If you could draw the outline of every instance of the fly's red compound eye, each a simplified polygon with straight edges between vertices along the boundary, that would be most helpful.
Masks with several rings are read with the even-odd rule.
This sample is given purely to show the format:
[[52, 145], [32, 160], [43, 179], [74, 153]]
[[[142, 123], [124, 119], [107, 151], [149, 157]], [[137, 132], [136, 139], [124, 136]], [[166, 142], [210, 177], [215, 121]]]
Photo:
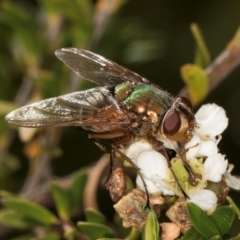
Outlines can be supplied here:
[[172, 136], [176, 134], [179, 130], [181, 126], [181, 119], [179, 113], [176, 109], [172, 108], [174, 109], [170, 109], [166, 114], [163, 121], [163, 130], [165, 135], [169, 135]]
[[192, 108], [192, 104], [191, 103], [187, 98], [183, 97], [179, 97], [177, 100], [179, 101], [177, 102], [181, 102], [188, 106], [191, 110]]

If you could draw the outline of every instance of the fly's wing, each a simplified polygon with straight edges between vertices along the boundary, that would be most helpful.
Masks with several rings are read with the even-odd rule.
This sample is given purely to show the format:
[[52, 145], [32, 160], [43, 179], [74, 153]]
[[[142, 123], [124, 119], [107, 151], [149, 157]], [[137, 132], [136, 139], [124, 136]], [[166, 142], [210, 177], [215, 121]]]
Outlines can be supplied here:
[[86, 50], [74, 48], [63, 48], [55, 51], [56, 56], [68, 66], [76, 73], [80, 76], [97, 84], [101, 86], [105, 85], [110, 86], [114, 86], [125, 81], [136, 82], [136, 83], [141, 82], [151, 84], [148, 80], [144, 78], [130, 70], [119, 65], [99, 55]]
[[118, 126], [130, 124], [127, 116], [119, 107], [116, 101], [111, 94], [108, 89], [101, 87], [97, 87], [89, 90], [72, 93], [58, 97], [48, 99], [22, 107], [10, 113], [6, 116], [6, 120], [13, 125], [24, 127], [32, 127], [36, 128], [40, 127], [63, 126], [79, 126], [87, 130], [94, 131], [110, 131], [114, 129]]

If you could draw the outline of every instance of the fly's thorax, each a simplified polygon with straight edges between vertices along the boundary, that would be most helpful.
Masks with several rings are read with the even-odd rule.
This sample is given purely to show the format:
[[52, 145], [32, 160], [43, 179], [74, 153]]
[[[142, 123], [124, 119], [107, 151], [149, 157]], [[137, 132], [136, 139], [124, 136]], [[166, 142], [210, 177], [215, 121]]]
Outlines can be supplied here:
[[147, 84], [139, 83], [135, 85], [131, 83], [124, 83], [119, 85], [115, 89], [115, 98], [122, 101], [122, 106], [127, 110], [136, 113], [141, 116], [141, 121], [146, 121], [150, 123], [155, 123], [159, 122], [159, 117], [160, 119], [171, 106], [172, 99], [169, 94], [155, 86]]
[[166, 113], [161, 122], [159, 132], [160, 137], [164, 137], [168, 139], [180, 142], [187, 142], [191, 140], [193, 133], [192, 133], [195, 126], [195, 122], [194, 115], [192, 110], [192, 106], [189, 100], [183, 97], [179, 97], [173, 102], [172, 106]]
[[122, 102], [128, 97], [129, 97], [130, 94], [136, 86], [137, 85], [133, 82], [125, 82], [116, 86], [114, 91], [116, 100], [120, 102]]

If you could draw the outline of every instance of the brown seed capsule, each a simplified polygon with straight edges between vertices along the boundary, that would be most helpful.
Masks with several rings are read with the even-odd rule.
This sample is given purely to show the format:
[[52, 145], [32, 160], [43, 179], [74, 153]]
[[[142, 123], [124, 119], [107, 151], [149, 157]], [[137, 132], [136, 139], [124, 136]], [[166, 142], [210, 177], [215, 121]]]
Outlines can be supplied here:
[[116, 168], [112, 173], [108, 181], [105, 185], [106, 185], [107, 190], [109, 190], [110, 195], [111, 199], [115, 202], [117, 202], [121, 199], [124, 194], [126, 190], [126, 181], [124, 173], [122, 169], [123, 168]]
[[[114, 207], [116, 211], [123, 220], [123, 226], [127, 228], [128, 227], [133, 227], [137, 229], [142, 229], [146, 222], [146, 219], [148, 214], [148, 210], [145, 209], [146, 205], [147, 198], [145, 192], [142, 191], [138, 189], [133, 189], [133, 190], [123, 197], [122, 198], [118, 203], [114, 205]], [[156, 209], [157, 216], [159, 216], [165, 200], [162, 196], [150, 196], [150, 204], [151, 208]]]
[[180, 200], [174, 204], [174, 205], [170, 207], [166, 214], [171, 221], [180, 227], [180, 228], [183, 233], [187, 232], [187, 230], [189, 230], [192, 225], [188, 217], [186, 207], [186, 201]]

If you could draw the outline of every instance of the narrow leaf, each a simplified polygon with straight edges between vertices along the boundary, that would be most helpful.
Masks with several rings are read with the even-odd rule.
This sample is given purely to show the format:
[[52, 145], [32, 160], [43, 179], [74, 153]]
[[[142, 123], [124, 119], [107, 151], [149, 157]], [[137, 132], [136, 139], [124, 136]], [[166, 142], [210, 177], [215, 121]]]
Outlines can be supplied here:
[[115, 238], [99, 238], [96, 240], [121, 240], [123, 239]]
[[214, 223], [218, 229], [221, 235], [222, 235], [226, 234], [232, 225], [233, 222], [236, 215], [235, 214], [231, 207], [227, 206], [223, 206], [219, 208], [211, 215], [210, 214], [210, 218]]
[[47, 225], [54, 224], [58, 223], [58, 220], [54, 214], [52, 213], [47, 209], [35, 203], [21, 199], [16, 197], [7, 196], [3, 198], [2, 199], [2, 204], [6, 207], [10, 209], [12, 209], [19, 213], [24, 217], [30, 218], [31, 219], [40, 225]]
[[196, 52], [195, 59], [194, 63], [204, 68], [208, 66], [210, 64], [211, 60], [211, 58], [208, 50], [201, 32], [197, 24], [193, 23], [190, 27], [191, 30], [193, 35], [196, 42]]
[[121, 240], [123, 239], [115, 238], [100, 238], [97, 240]]
[[240, 44], [240, 26], [235, 33], [233, 39], [231, 39], [231, 40], [228, 44], [227, 49], [231, 51], [232, 50], [236, 47], [238, 47]]
[[26, 240], [29, 239], [27, 240], [32, 239], [30, 240], [34, 239], [34, 235], [32, 234], [24, 234], [26, 235], [22, 235], [17, 237], [11, 238], [11, 240]]
[[210, 238], [209, 240], [222, 240], [222, 237], [220, 235], [216, 235], [216, 236]]
[[78, 222], [77, 224], [78, 228], [88, 236], [90, 240], [95, 240], [99, 238], [103, 237], [107, 235], [113, 235], [113, 231], [110, 228], [103, 224], [96, 223], [82, 222]]
[[159, 239], [159, 224], [157, 220], [157, 218], [155, 212], [151, 210], [152, 211], [149, 211], [147, 218], [146, 223], [143, 230], [142, 238], [145, 240], [152, 239], [150, 240], [155, 240]]
[[8, 209], [4, 209], [0, 211], [0, 223], [5, 226], [12, 228], [19, 229], [26, 229], [30, 228], [34, 226], [34, 223], [23, 218], [20, 214], [15, 211]]
[[87, 222], [102, 223], [106, 222], [104, 221], [106, 220], [104, 215], [100, 212], [93, 209], [88, 208], [88, 209], [85, 210], [85, 214]]
[[186, 233], [181, 240], [197, 240], [201, 239], [201, 236], [199, 232], [193, 227], [191, 227]]
[[57, 184], [53, 182], [51, 184], [51, 189], [55, 203], [56, 203], [57, 210], [59, 215], [61, 219], [65, 220], [69, 220], [70, 218], [70, 200], [69, 195], [66, 190], [65, 191], [62, 187]]
[[203, 210], [193, 203], [187, 203], [187, 209], [188, 215], [195, 229], [204, 237], [208, 239], [217, 235], [219, 235], [219, 232], [217, 228], [213, 222], [207, 215]]
[[74, 176], [71, 186], [70, 186], [68, 191], [71, 198], [71, 212], [74, 212], [78, 207], [79, 206], [82, 199], [84, 190], [87, 180], [87, 174], [86, 172], [81, 170], [82, 171], [77, 172]]

